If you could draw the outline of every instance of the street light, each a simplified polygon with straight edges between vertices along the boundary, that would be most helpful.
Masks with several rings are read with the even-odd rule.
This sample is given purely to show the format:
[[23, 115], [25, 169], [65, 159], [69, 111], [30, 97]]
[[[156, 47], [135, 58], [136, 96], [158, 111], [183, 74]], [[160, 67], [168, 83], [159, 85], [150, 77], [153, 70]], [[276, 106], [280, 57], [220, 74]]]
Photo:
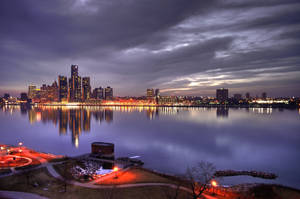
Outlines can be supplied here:
[[113, 169], [113, 172], [115, 172], [115, 179], [117, 179], [118, 178], [117, 173], [119, 169], [116, 165]]
[[215, 189], [218, 185], [217, 181], [215, 180], [211, 180], [211, 184], [213, 188], [213, 194], [215, 194]]
[[217, 181], [216, 180], [212, 180], [211, 183], [211, 184], [213, 187], [217, 187], [218, 185]]

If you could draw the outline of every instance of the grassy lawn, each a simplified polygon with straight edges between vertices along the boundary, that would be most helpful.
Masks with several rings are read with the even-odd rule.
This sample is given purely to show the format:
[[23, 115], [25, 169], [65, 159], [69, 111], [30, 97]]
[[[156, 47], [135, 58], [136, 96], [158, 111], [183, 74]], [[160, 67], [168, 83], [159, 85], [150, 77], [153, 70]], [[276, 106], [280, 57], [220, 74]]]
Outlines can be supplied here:
[[[28, 175], [22, 174], [6, 177], [0, 179], [0, 189], [3, 190], [18, 191], [35, 193], [44, 196], [51, 198], [66, 199], [75, 199], [79, 198], [90, 199], [98, 198], [109, 199], [116, 199], [120, 198], [125, 199], [137, 198], [142, 199], [150, 199], [171, 198], [172, 195], [175, 194], [175, 190], [170, 188], [162, 187], [147, 187], [127, 188], [117, 189], [119, 188], [101, 189], [92, 189], [71, 185], [67, 185], [66, 192], [64, 192], [64, 183], [50, 176], [50, 175], [45, 168], [41, 168], [34, 171], [29, 172]], [[187, 193], [181, 191], [179, 197], [183, 199], [188, 197]]]
[[[149, 172], [148, 171], [136, 168], [133, 168], [129, 170], [124, 172], [121, 171], [119, 172], [115, 175], [113, 175], [114, 177], [110, 178], [104, 180], [99, 182], [98, 184], [104, 185], [111, 184], [125, 184], [144, 183], [173, 183], [175, 182], [168, 179], [169, 178], [162, 177], [153, 173]], [[116, 178], [115, 178], [116, 175], [118, 177]]]
[[279, 185], [275, 185], [269, 184], [271, 185], [266, 184], [262, 184], [252, 188], [250, 191], [251, 194], [255, 196], [256, 199], [271, 198], [280, 198], [295, 199], [300, 198], [300, 191], [295, 189], [286, 187]]

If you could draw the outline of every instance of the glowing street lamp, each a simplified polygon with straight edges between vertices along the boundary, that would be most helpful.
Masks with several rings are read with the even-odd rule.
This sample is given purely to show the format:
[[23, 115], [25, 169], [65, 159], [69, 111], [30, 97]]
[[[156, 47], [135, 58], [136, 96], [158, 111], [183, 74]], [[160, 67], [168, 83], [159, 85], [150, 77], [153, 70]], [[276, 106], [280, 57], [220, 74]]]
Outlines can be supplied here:
[[215, 180], [211, 180], [211, 184], [213, 188], [213, 194], [215, 194], [215, 189], [218, 185], [217, 181]]
[[21, 147], [23, 144], [24, 143], [20, 142], [17, 144]]
[[113, 170], [115, 172], [116, 172], [120, 169], [118, 167], [114, 167]]
[[213, 187], [217, 187], [218, 185], [217, 181], [216, 180], [212, 180], [211, 183], [211, 184]]
[[118, 178], [117, 173], [119, 169], [119, 168], [115, 166], [113, 169], [113, 172], [115, 172], [115, 179], [117, 179]]

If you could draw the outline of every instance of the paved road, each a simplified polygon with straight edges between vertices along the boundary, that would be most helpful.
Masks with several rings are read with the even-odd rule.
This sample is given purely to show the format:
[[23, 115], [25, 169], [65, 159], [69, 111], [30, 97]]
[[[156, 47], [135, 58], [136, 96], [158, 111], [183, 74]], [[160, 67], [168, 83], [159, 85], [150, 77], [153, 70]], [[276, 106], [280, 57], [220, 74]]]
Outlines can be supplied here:
[[48, 198], [40, 196], [41, 195], [29, 193], [23, 192], [7, 191], [0, 191], [0, 198], [17, 199], [48, 199]]

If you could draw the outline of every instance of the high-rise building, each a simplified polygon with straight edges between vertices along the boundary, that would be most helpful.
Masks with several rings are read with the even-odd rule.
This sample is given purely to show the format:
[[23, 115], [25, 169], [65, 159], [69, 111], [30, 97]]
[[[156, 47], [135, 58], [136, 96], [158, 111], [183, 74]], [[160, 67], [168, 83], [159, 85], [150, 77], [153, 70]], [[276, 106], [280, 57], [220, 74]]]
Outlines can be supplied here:
[[268, 93], [264, 92], [262, 94], [262, 99], [266, 100], [265, 99], [267, 98], [267, 94]]
[[155, 97], [159, 97], [160, 95], [160, 90], [159, 89], [155, 89]]
[[74, 76], [78, 76], [78, 65], [71, 65], [71, 77]]
[[83, 96], [83, 100], [87, 100], [90, 99], [91, 95], [90, 97], [91, 93], [90, 78], [91, 77], [83, 77], [82, 80], [82, 84]]
[[67, 77], [65, 76], [60, 76], [58, 77], [59, 89], [59, 101], [67, 101], [68, 99], [68, 86]]
[[245, 95], [246, 99], [250, 99], [250, 93], [248, 91]]
[[69, 93], [70, 101], [77, 101], [75, 102], [81, 101], [81, 78], [82, 77], [78, 76], [78, 65], [71, 65], [71, 78], [69, 80]]
[[112, 88], [108, 86], [109, 87], [105, 88], [105, 99], [108, 100], [112, 100], [113, 98], [113, 88]]
[[32, 85], [29, 85], [28, 90], [28, 97], [29, 99], [33, 99], [35, 97], [36, 91], [36, 86]]
[[152, 87], [151, 89], [147, 89], [147, 98], [149, 99], [153, 99], [153, 97], [155, 97], [154, 89]]
[[217, 89], [216, 92], [216, 97], [219, 102], [223, 102], [227, 100], [228, 100], [228, 89], [220, 88], [222, 89]]
[[101, 87], [97, 88], [96, 87], [93, 91], [93, 98], [96, 99], [104, 99], [104, 89]]

